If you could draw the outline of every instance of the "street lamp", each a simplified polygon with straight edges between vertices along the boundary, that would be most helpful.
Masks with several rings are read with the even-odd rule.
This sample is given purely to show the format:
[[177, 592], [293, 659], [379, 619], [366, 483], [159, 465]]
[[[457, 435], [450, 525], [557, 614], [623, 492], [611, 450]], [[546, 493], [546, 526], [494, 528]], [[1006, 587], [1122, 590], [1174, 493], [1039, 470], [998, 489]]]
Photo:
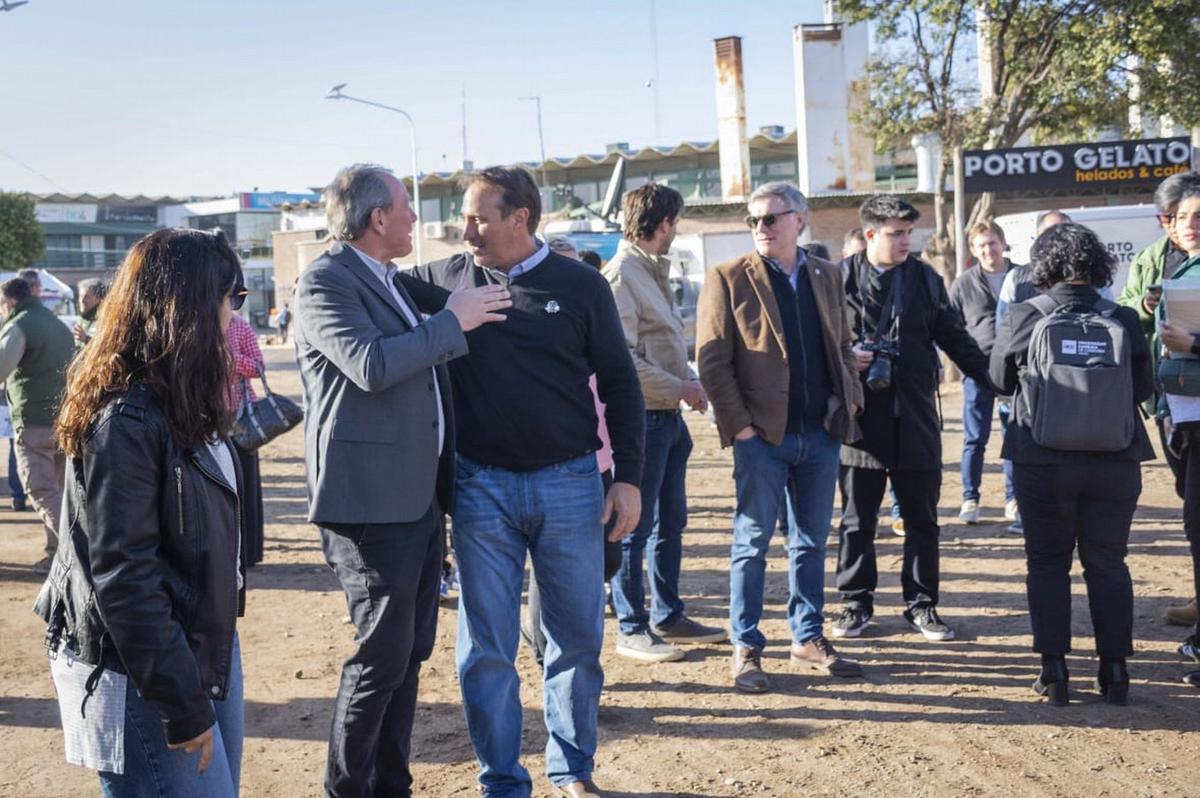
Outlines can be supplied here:
[[541, 96], [524, 96], [517, 99], [524, 101], [532, 101], [536, 103], [537, 113], [537, 118], [541, 164], [542, 187], [547, 188], [546, 166], [545, 168], [546, 160], [544, 142], [542, 121], [541, 102]]
[[331, 100], [347, 100], [401, 114], [408, 122], [410, 126], [410, 136], [412, 171], [413, 200], [418, 218], [418, 226], [414, 232], [417, 265], [422, 264], [422, 238], [419, 219], [421, 211], [419, 179], [415, 127], [415, 122], [410, 114], [399, 108], [344, 94], [342, 90], [349, 84], [341, 83], [332, 87], [323, 98]]

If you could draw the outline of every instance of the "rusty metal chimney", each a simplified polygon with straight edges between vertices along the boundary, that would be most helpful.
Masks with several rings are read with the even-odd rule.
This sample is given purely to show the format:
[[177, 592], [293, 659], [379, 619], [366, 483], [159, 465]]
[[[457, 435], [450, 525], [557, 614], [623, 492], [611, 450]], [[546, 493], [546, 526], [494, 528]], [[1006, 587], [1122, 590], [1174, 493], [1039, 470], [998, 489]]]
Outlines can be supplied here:
[[718, 138], [722, 196], [726, 200], [744, 199], [750, 194], [751, 186], [749, 174], [749, 153], [746, 123], [741, 37], [731, 36], [715, 39], [716, 96], [718, 121]]

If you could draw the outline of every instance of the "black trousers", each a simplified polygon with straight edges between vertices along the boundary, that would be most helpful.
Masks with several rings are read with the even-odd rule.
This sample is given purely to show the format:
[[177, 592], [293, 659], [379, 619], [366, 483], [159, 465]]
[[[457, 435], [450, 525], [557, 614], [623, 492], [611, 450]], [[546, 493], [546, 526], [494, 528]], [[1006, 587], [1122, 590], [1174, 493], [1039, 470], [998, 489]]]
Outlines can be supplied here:
[[905, 527], [901, 576], [903, 598], [908, 608], [937, 605], [939, 600], [939, 527], [937, 521], [937, 507], [941, 483], [941, 471], [933, 469], [898, 469], [888, 470], [840, 466], [839, 477], [843, 500], [843, 510], [839, 533], [837, 586], [848, 606], [873, 610], [874, 596], [878, 581], [875, 543], [878, 513], [889, 477], [900, 505]]
[[234, 449], [238, 457], [243, 479], [243, 494], [240, 498], [243, 519], [242, 556], [245, 566], [249, 568], [262, 561], [264, 553], [264, 518], [259, 455], [257, 451], [246, 451], [235, 445]]
[[356, 635], [357, 649], [343, 666], [331, 727], [325, 784], [326, 794], [340, 798], [358, 798], [362, 796], [410, 796], [412, 784], [409, 761], [421, 663], [431, 655], [435, 641], [443, 544], [442, 515], [435, 503], [423, 518], [413, 523], [334, 525], [319, 528], [325, 557], [342, 584]]
[[1078, 545], [1098, 654], [1103, 657], [1122, 658], [1132, 654], [1133, 595], [1131, 577], [1125, 561], [1131, 522], [1142, 488], [1140, 463], [1129, 461], [1098, 461], [1084, 464], [1044, 465], [1013, 464], [1014, 488], [1021, 511], [1027, 561], [1027, 592], [1035, 652], [1061, 656], [1071, 651], [1071, 598], [1070, 573], [1074, 550]]
[[[1194, 596], [1200, 596], [1200, 421], [1181, 426], [1181, 431], [1185, 444], [1181, 454], [1182, 473], [1183, 523], [1193, 562]], [[1195, 627], [1195, 633], [1200, 640], [1200, 620]]]

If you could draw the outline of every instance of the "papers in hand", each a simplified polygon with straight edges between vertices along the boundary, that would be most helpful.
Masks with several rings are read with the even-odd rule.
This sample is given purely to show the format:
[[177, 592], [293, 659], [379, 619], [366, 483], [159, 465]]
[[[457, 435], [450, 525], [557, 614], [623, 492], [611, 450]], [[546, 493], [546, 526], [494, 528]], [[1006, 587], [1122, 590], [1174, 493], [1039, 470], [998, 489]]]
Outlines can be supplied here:
[[[1190, 279], [1170, 279], [1163, 281], [1163, 289], [1161, 317], [1172, 324], [1180, 326], [1193, 334], [1200, 333], [1200, 280]], [[1196, 359], [1195, 354], [1180, 352], [1172, 352], [1170, 356], [1174, 359]]]

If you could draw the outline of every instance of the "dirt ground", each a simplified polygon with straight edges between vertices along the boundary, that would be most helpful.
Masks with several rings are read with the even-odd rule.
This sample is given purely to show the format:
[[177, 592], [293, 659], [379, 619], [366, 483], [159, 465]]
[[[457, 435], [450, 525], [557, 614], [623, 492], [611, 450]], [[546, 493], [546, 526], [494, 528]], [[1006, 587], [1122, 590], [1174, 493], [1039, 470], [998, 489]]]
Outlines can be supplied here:
[[[1131, 536], [1129, 561], [1135, 585], [1137, 656], [1132, 662], [1132, 706], [1109, 707], [1087, 688], [1095, 668], [1086, 599], [1077, 566], [1074, 589], [1074, 704], [1062, 710], [1039, 703], [1029, 690], [1038, 665], [1030, 649], [1021, 540], [1004, 529], [997, 435], [990, 446], [982, 523], [971, 528], [958, 524], [959, 393], [947, 388], [944, 479], [942, 501], [942, 612], [959, 630], [955, 642], [929, 643], [902, 623], [898, 575], [902, 542], [882, 525], [879, 543], [881, 586], [875, 624], [865, 637], [839, 646], [867, 666], [864, 681], [841, 681], [791, 670], [787, 660], [786, 581], [781, 547], [772, 546], [764, 626], [771, 642], [764, 660], [775, 689], [762, 696], [741, 695], [730, 688], [727, 644], [692, 649], [684, 662], [647, 666], [620, 659], [606, 646], [596, 781], [614, 794], [634, 796], [1200, 796], [1200, 694], [1178, 681], [1183, 668], [1173, 650], [1187, 630], [1163, 624], [1163, 609], [1190, 593], [1190, 562], [1166, 465], [1160, 460], [1144, 467], [1145, 490]], [[351, 651], [352, 632], [339, 586], [323, 561], [315, 530], [305, 522], [302, 437], [298, 429], [264, 450], [262, 467], [267, 518], [265, 561], [250, 573], [247, 613], [240, 626], [246, 681], [246, 741], [242, 783], [245, 796], [318, 796], [340, 661]], [[42, 625], [30, 609], [40, 582], [26, 566], [39, 557], [41, 533], [31, 513], [13, 513], [4, 499], [0, 526], [0, 796], [55, 796], [97, 794], [95, 774], [64, 762], [57, 707], [42, 644]], [[688, 419], [695, 441], [688, 479], [690, 512], [681, 589], [693, 618], [726, 626], [732, 495], [731, 459], [705, 419], [693, 414]], [[441, 612], [437, 649], [424, 669], [413, 746], [418, 794], [433, 796], [475, 795], [476, 765], [466, 732], [453, 663], [456, 610], [451, 602]], [[525, 763], [535, 777], [535, 796], [553, 794], [544, 772], [541, 684], [532, 656], [524, 648], [517, 659], [523, 686]], [[272, 346], [266, 351], [275, 389], [298, 396], [300, 386], [290, 350]], [[831, 543], [826, 596], [830, 621], [838, 608], [832, 573], [836, 544]], [[606, 623], [610, 642], [616, 630], [611, 616]]]

